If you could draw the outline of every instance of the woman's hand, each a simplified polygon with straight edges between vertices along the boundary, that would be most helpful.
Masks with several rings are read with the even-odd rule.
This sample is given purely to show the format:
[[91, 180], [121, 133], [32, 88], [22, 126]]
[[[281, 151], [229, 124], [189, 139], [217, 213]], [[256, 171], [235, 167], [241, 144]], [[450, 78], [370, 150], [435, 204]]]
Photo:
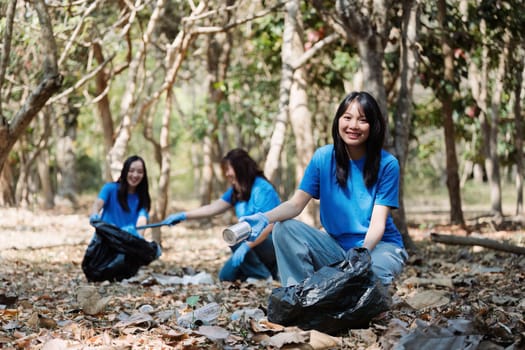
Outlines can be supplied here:
[[243, 262], [246, 255], [249, 251], [251, 249], [249, 245], [245, 242], [243, 242], [234, 252], [231, 259], [232, 259], [232, 263], [233, 267], [239, 267], [242, 263]]
[[89, 218], [89, 222], [91, 226], [92, 224], [93, 226], [94, 222], [102, 220], [101, 219], [101, 218], [100, 214], [96, 213], [92, 214], [91, 215]]
[[164, 220], [167, 225], [171, 226], [183, 221], [187, 219], [186, 214], [185, 212], [180, 212], [170, 215]]
[[239, 222], [247, 222], [251, 227], [251, 232], [248, 240], [252, 241], [257, 239], [266, 226], [268, 226], [269, 222], [268, 218], [264, 214], [259, 212], [255, 214], [247, 216], [244, 216], [239, 219]]

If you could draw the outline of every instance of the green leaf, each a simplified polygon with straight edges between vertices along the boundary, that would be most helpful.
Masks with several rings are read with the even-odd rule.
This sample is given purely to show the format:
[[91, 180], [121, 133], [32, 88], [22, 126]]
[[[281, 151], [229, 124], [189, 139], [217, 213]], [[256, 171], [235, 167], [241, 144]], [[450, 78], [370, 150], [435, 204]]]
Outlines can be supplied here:
[[193, 296], [188, 297], [186, 300], [186, 304], [191, 307], [194, 308], [200, 299], [200, 296], [193, 295]]

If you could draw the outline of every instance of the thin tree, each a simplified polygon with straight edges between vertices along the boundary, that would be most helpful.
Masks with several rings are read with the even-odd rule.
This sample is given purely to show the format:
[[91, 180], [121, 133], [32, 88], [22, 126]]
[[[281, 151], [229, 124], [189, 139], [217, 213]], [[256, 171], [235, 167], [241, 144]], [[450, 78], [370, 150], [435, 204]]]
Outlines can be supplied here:
[[[41, 72], [42, 77], [39, 83], [31, 92], [26, 99], [18, 112], [9, 120], [1, 113], [2, 109], [1, 103], [3, 99], [0, 97], [0, 171], [1, 171], [9, 153], [14, 145], [40, 110], [44, 107], [48, 99], [61, 88], [63, 77], [58, 71], [57, 58], [57, 48], [53, 32], [52, 24], [44, 0], [37, 0], [32, 2], [34, 9], [38, 16], [40, 27], [41, 40], [39, 42], [41, 46], [43, 61]], [[6, 27], [3, 38], [3, 45], [0, 60], [0, 93], [5, 80], [5, 76], [6, 68], [9, 62], [13, 23], [17, 1], [13, 0], [8, 3], [8, 9], [6, 13]]]
[[446, 182], [448, 190], [450, 207], [450, 219], [451, 223], [465, 226], [462, 208], [459, 173], [456, 148], [455, 143], [455, 128], [453, 118], [453, 110], [454, 62], [453, 51], [450, 43], [449, 34], [450, 32], [447, 26], [446, 18], [447, 14], [446, 5], [446, 0], [438, 0], [438, 22], [444, 70], [443, 77], [445, 87], [438, 90], [438, 94], [442, 109], [444, 135], [446, 152], [446, 171], [447, 177]]

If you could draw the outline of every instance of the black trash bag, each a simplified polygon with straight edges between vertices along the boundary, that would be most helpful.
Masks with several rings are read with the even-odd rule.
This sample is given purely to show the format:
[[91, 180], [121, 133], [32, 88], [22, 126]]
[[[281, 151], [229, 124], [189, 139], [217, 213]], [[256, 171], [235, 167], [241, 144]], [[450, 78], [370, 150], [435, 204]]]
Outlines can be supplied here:
[[149, 242], [142, 238], [133, 235], [113, 225], [100, 221], [96, 221], [91, 224], [96, 228], [96, 233], [94, 237], [87, 247], [81, 266], [86, 277], [90, 282], [105, 281], [119, 281], [134, 276], [138, 271], [140, 267], [147, 265], [157, 258], [157, 254], [158, 246], [156, 242]]
[[335, 264], [323, 267], [297, 285], [273, 289], [269, 298], [268, 315], [268, 320], [285, 326], [297, 326], [304, 330], [314, 329], [330, 334], [335, 334], [341, 330], [356, 328], [366, 328], [372, 318], [391, 307], [391, 298], [386, 287], [377, 279], [371, 268], [371, 258], [367, 248], [353, 248], [348, 251], [344, 261]]

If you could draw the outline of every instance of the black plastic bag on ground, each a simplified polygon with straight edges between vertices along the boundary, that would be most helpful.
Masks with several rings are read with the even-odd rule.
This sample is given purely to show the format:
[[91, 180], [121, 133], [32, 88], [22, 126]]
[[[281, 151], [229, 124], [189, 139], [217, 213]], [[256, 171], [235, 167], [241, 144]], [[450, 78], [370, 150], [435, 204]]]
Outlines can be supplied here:
[[314, 329], [331, 334], [347, 329], [367, 327], [371, 319], [391, 307], [391, 298], [386, 287], [377, 280], [371, 268], [371, 258], [367, 248], [355, 248], [349, 250], [344, 261], [330, 266], [323, 267], [297, 285], [273, 289], [269, 299], [268, 314], [268, 320], [285, 326], [296, 326], [305, 330]]
[[156, 242], [150, 242], [124, 231], [113, 225], [100, 221], [92, 223], [96, 230], [95, 236], [89, 244], [86, 250], [82, 263], [82, 269], [89, 282], [104, 281], [119, 281], [134, 276], [138, 271], [141, 266], [147, 265], [157, 258], [157, 254], [158, 246]]

